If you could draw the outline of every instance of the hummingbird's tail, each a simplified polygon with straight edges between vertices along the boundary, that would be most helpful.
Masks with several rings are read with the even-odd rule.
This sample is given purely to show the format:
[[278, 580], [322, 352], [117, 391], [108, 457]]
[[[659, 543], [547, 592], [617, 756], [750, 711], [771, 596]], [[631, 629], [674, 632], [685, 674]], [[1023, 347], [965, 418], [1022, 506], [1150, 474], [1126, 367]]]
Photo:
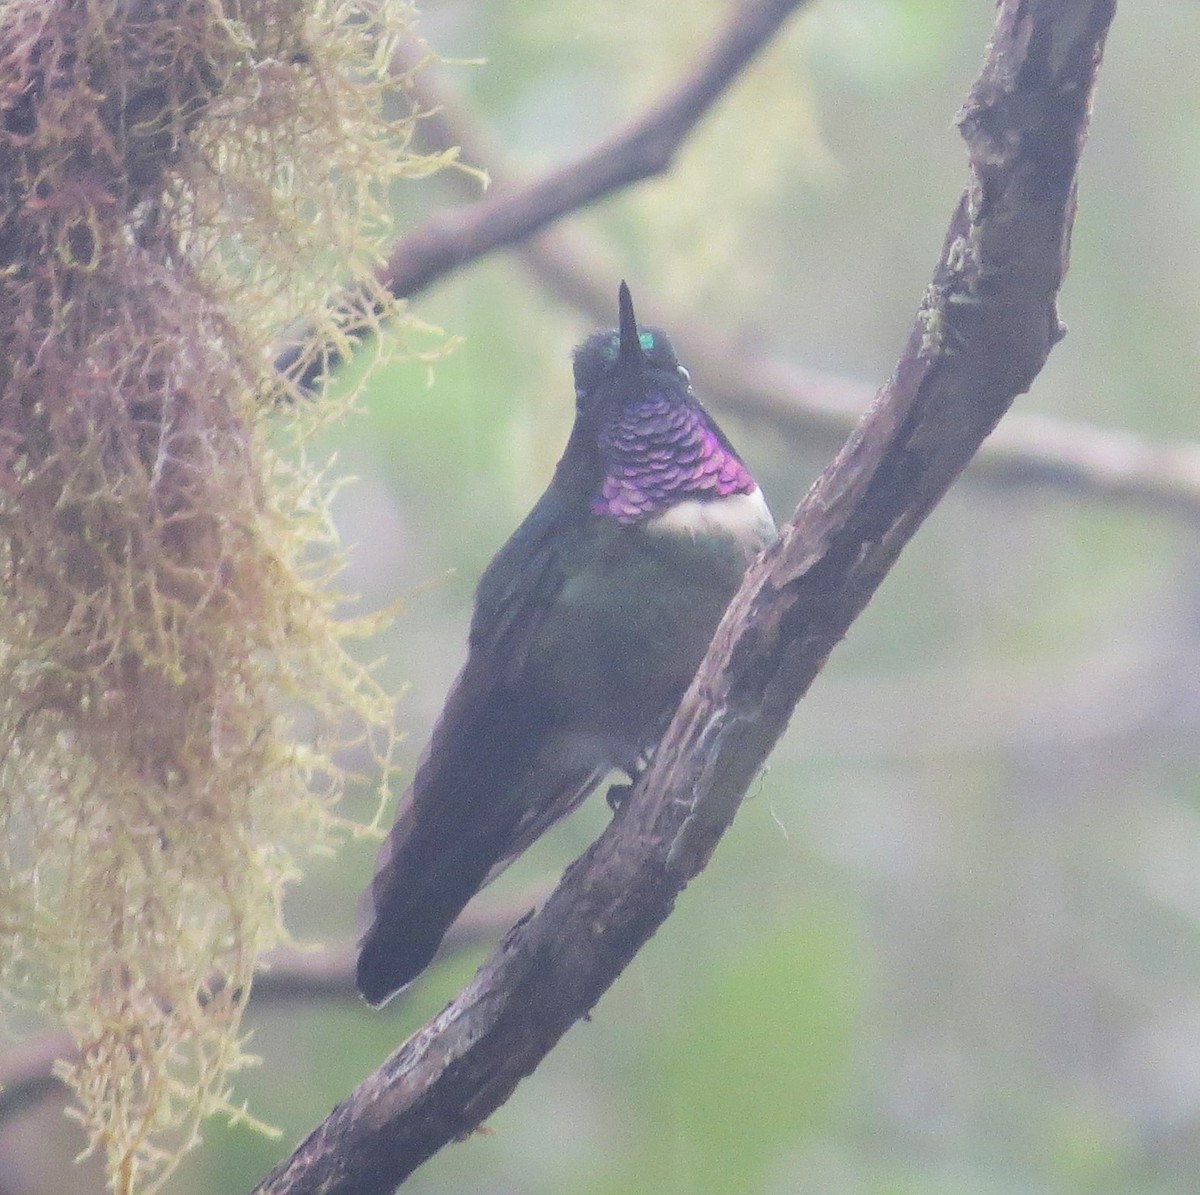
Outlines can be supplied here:
[[419, 975], [432, 960], [447, 930], [484, 882], [495, 860], [495, 848], [468, 829], [459, 840], [434, 832], [415, 817], [411, 806], [404, 810], [385, 843], [370, 893], [375, 917], [361, 941], [356, 974], [357, 988], [370, 1004], [379, 1006]]
[[470, 899], [535, 837], [576, 806], [594, 787], [606, 770], [549, 727], [546, 712], [520, 699], [497, 702], [492, 694], [474, 695], [469, 664], [451, 694], [381, 852], [369, 894], [374, 918], [360, 942], [356, 985], [370, 1004], [380, 1005], [415, 978], [433, 959], [443, 937]]
[[356, 975], [357, 988], [370, 1005], [381, 1005], [418, 976], [432, 961], [445, 934], [474, 895], [551, 824], [572, 809], [594, 789], [604, 771], [585, 764], [554, 775], [554, 793], [544, 791], [545, 774], [530, 777], [529, 786], [548, 802], [532, 809], [523, 805], [528, 793], [521, 791], [493, 804], [493, 815], [482, 821], [473, 820], [477, 812], [447, 801], [433, 820], [417, 812], [411, 789], [383, 848], [370, 894], [375, 916], [361, 940]]

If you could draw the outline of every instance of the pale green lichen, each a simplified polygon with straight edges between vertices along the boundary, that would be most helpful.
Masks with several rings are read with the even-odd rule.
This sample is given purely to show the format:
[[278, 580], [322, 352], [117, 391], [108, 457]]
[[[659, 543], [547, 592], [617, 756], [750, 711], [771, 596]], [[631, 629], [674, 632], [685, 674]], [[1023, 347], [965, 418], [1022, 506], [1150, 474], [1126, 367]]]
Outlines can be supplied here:
[[[63, 1070], [93, 1148], [106, 1152], [112, 1189], [124, 1193], [159, 1188], [210, 1112], [230, 1107], [229, 1076], [242, 1062], [238, 1023], [258, 953], [284, 938], [280, 898], [306, 852], [326, 847], [342, 827], [333, 809], [343, 782], [332, 755], [350, 737], [368, 737], [385, 763], [390, 747], [391, 701], [344, 649], [355, 628], [338, 621], [330, 582], [336, 550], [324, 483], [303, 460], [304, 436], [331, 413], [322, 399], [300, 401], [271, 365], [271, 346], [296, 313], [323, 312], [297, 354], [297, 370], [393, 309], [373, 280], [393, 181], [427, 173], [439, 164], [407, 151], [416, 113], [388, 66], [414, 15], [409, 4], [305, 0], [0, 0], [0, 872], [0, 981], [6, 1006], [50, 1009], [64, 1020], [80, 1052]], [[301, 737], [298, 712], [318, 733]]]

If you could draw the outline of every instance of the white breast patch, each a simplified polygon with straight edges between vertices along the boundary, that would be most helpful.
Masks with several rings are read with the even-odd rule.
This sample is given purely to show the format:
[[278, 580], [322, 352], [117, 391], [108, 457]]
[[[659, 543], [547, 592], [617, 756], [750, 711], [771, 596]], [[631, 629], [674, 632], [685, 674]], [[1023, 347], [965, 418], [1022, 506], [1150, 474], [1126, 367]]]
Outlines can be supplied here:
[[775, 535], [774, 523], [760, 490], [756, 487], [752, 492], [711, 499], [688, 499], [678, 503], [644, 523], [645, 530], [652, 534], [687, 535], [694, 539], [701, 537], [730, 537], [755, 554]]

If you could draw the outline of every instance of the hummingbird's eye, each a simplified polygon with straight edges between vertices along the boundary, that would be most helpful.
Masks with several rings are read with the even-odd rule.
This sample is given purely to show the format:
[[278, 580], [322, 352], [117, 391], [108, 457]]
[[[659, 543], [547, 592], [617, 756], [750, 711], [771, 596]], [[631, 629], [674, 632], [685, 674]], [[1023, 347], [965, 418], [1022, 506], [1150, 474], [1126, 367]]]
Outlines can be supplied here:
[[690, 385], [690, 373], [684, 366], [680, 365], [677, 368], [677, 372], [684, 382]]

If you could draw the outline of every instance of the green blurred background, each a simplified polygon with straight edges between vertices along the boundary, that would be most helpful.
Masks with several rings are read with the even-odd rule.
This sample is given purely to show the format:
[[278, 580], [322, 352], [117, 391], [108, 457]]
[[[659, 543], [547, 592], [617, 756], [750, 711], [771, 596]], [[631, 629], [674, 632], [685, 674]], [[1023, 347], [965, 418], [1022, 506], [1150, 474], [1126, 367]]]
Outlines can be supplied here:
[[[983, 486], [966, 478], [935, 512], [820, 678], [708, 868], [613, 989], [477, 1136], [443, 1150], [406, 1184], [414, 1194], [629, 1195], [636, 1192], [819, 1195], [1176, 1194], [1200, 1188], [1200, 553], [1186, 519], [1033, 488]], [[690, 140], [672, 172], [572, 221], [633, 290], [644, 322], [707, 320], [752, 347], [876, 385], [899, 353], [965, 176], [965, 153], [952, 121], [981, 61], [993, 14], [982, 0], [816, 0]], [[344, 584], [368, 610], [408, 597], [383, 644], [385, 680], [400, 689], [406, 775], [462, 658], [474, 580], [548, 480], [573, 414], [569, 351], [592, 324], [544, 294], [513, 255], [479, 263], [417, 300], [416, 311], [463, 342], [435, 367], [392, 363], [375, 371], [358, 415], [326, 438], [338, 474], [354, 475], [335, 506], [350, 558]], [[1140, 0], [1119, 12], [1102, 71], [1062, 312], [1071, 332], [1018, 408], [1176, 439], [1200, 439], [1196, 389], [1200, 300], [1200, 3]], [[675, 80], [731, 8], [719, 2], [428, 0], [422, 30], [442, 54], [487, 61], [448, 72], [520, 168], [532, 175], [599, 141]], [[238, 1078], [237, 1095], [283, 1139], [216, 1125], [172, 1188], [186, 1195], [245, 1191], [379, 1061], [468, 978], [483, 953], [448, 958], [382, 1014], [350, 1003], [265, 1008], [248, 1019], [262, 1067]], [[294, 928], [312, 939], [347, 935], [374, 849], [355, 843], [333, 861], [318, 860], [291, 900]], [[822, 466], [825, 454], [713, 406], [784, 520]], [[606, 821], [598, 799], [540, 845], [481, 899], [499, 901], [550, 883]], [[401, 231], [458, 198], [437, 178], [399, 197]], [[19, 1153], [72, 1146], [56, 1119], [26, 1118]], [[18, 1194], [39, 1168], [26, 1156], [7, 1181]]]

